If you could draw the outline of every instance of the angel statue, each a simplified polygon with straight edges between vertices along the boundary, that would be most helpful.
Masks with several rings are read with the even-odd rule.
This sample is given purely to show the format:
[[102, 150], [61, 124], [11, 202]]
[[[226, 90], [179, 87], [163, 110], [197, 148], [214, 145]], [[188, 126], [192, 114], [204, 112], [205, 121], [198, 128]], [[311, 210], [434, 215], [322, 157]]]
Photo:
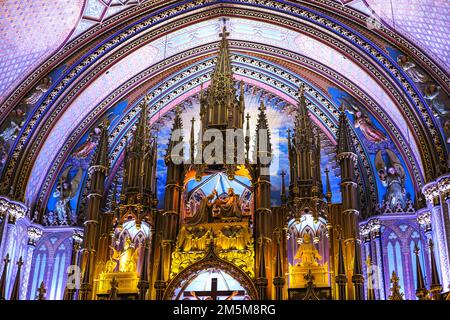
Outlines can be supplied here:
[[383, 186], [387, 187], [387, 191], [384, 197], [384, 201], [390, 208], [394, 208], [400, 203], [404, 208], [405, 204], [405, 197], [406, 193], [405, 188], [405, 171], [400, 162], [398, 158], [392, 150], [386, 149], [387, 154], [389, 159], [388, 163], [386, 164], [383, 158], [381, 150], [377, 152], [375, 159], [375, 166], [377, 170], [378, 174]]
[[378, 143], [386, 140], [386, 135], [381, 131], [375, 127], [370, 118], [368, 114], [364, 112], [359, 103], [352, 97], [341, 97], [340, 100], [346, 107], [349, 112], [354, 115], [354, 124], [355, 128], [359, 128], [366, 139], [371, 142]]
[[72, 225], [73, 212], [70, 203], [71, 200], [76, 196], [78, 189], [82, 176], [82, 169], [80, 168], [74, 178], [70, 181], [69, 177], [69, 173], [72, 167], [70, 165], [62, 174], [60, 178], [57, 186], [53, 196], [58, 199], [55, 210], [57, 214], [60, 224], [65, 225]]

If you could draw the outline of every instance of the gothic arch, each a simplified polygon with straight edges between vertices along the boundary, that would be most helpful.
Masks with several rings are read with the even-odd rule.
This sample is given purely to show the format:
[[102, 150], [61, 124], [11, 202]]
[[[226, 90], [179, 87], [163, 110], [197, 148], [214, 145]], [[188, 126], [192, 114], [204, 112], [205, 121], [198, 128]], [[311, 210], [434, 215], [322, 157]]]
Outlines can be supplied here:
[[163, 297], [164, 300], [170, 300], [173, 296], [177, 288], [180, 287], [183, 282], [201, 271], [211, 268], [225, 271], [240, 283], [246, 290], [251, 299], [254, 300], [258, 299], [257, 290], [251, 278], [243, 271], [232, 264], [216, 256], [214, 252], [210, 252], [206, 257], [183, 270], [172, 279], [168, 284]]
[[[39, 157], [37, 150], [44, 145], [56, 120], [60, 117], [80, 91], [77, 89], [71, 92], [66, 89], [73, 84], [86, 86], [111, 67], [114, 60], [113, 55], [107, 56], [113, 49], [118, 48], [116, 55], [117, 62], [136, 50], [155, 37], [155, 34], [163, 35], [170, 27], [174, 29], [223, 15], [235, 17], [246, 17], [254, 21], [262, 21], [275, 25], [285, 24], [288, 28], [309, 34], [322, 42], [336, 47], [346, 57], [363, 67], [365, 71], [371, 70], [374, 77], [383, 76], [379, 81], [386, 92], [390, 92], [397, 105], [401, 105], [414, 137], [412, 142], [417, 144], [418, 150], [415, 156], [424, 163], [423, 168], [419, 168], [415, 174], [423, 175], [426, 182], [436, 176], [440, 172], [428, 164], [445, 162], [447, 157], [436, 125], [428, 107], [412, 82], [405, 77], [403, 72], [377, 45], [381, 35], [396, 44], [415, 59], [446, 89], [449, 81], [447, 76], [424, 54], [412, 44], [384, 27], [376, 31], [368, 30], [365, 26], [365, 16], [349, 8], [344, 8], [331, 1], [317, 1], [321, 6], [305, 3], [301, 5], [279, 1], [205, 1], [191, 3], [183, 2], [170, 7], [159, 7], [157, 11], [148, 4], [128, 10], [115, 16], [77, 38], [45, 63], [24, 82], [0, 109], [2, 115], [7, 115], [41, 78], [64, 61], [72, 65], [43, 98], [22, 130], [10, 154], [8, 166], [4, 169], [2, 191], [9, 192], [12, 185], [16, 197], [22, 199], [28, 183], [29, 190], [37, 190], [48, 182], [38, 180], [37, 185], [31, 185], [30, 180], [34, 174], [30, 165]], [[190, 13], [171, 26], [170, 19], [186, 12]], [[257, 12], [254, 8], [265, 8], [270, 12], [264, 15]], [[54, 166], [50, 171], [44, 170], [42, 174], [53, 176], [56, 170]], [[157, 32], [147, 32], [148, 26], [158, 26]], [[83, 124], [92, 123], [95, 118], [83, 119]], [[33, 206], [37, 199], [33, 196], [28, 199]], [[292, 20], [285, 19], [279, 12], [289, 15]], [[126, 20], [128, 25], [117, 32]], [[107, 33], [114, 35], [107, 39], [103, 36]], [[133, 41], [125, 46], [124, 41], [129, 39]], [[65, 141], [64, 149], [71, 143]], [[94, 69], [93, 64], [98, 62], [98, 66]], [[74, 131], [80, 134], [79, 128]]]

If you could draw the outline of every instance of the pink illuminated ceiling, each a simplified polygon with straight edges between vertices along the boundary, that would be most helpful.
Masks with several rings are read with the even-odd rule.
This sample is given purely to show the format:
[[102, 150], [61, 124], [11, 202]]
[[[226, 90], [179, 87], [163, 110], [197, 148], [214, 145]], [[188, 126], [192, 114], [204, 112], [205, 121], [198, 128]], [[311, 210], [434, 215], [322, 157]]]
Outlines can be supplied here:
[[[53, 53], [63, 46], [70, 40], [108, 18], [130, 7], [139, 5], [148, 1], [144, 0], [41, 0], [27, 1], [5, 0], [0, 2], [0, 101], [3, 101], [28, 74]], [[450, 38], [448, 30], [450, 23], [450, 7], [447, 0], [343, 0], [339, 2], [353, 7], [368, 14], [372, 12], [383, 22], [388, 24], [397, 31], [407, 36], [427, 52], [448, 71], [450, 67]]]
[[12, 0], [2, 0], [0, 4], [0, 102], [5, 99], [24, 78], [63, 45], [67, 42], [78, 23], [80, 19], [85, 0], [55, 0], [51, 1], [45, 0], [22, 1]]
[[[154, 64], [164, 59], [164, 56], [170, 56], [206, 43], [216, 41], [221, 27], [221, 21], [213, 19], [194, 24], [170, 33], [167, 37], [158, 39], [137, 50], [123, 59], [110, 69], [110, 73], [103, 73], [89, 86], [85, 88], [82, 94], [66, 108], [65, 114], [56, 122], [47, 137], [34, 163], [31, 175], [26, 192], [26, 199], [33, 199], [49, 168], [56, 156], [61, 141], [65, 141], [89, 112], [117, 86], [127, 80], [133, 73], [137, 74]], [[384, 110], [388, 110], [391, 117], [398, 126], [401, 134], [411, 140], [411, 147], [416, 157], [420, 161], [419, 149], [403, 118], [401, 111], [389, 95], [376, 80], [352, 60], [346, 58], [338, 51], [307, 35], [285, 28], [258, 21], [239, 18], [232, 18], [227, 22], [231, 39], [246, 41], [252, 41], [257, 38], [261, 42], [298, 53], [308, 57], [312, 57], [321, 64], [328, 66], [349, 79], [353, 79], [354, 83], [370, 95], [373, 100], [378, 102]], [[98, 90], [107, 82], [106, 90]]]
[[[446, 0], [354, 0], [352, 1], [341, 1], [344, 3], [369, 14], [373, 12], [373, 16], [377, 18], [383, 23], [388, 24], [391, 28], [407, 37], [412, 41], [418, 45], [448, 71], [450, 70], [450, 2]], [[366, 9], [367, 5], [370, 9]]]

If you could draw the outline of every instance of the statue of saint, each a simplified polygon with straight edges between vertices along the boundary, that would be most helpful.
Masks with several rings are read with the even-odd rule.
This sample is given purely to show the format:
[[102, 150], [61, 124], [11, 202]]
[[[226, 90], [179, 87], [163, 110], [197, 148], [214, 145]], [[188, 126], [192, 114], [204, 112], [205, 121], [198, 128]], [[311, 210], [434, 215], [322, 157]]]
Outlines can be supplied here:
[[215, 205], [220, 209], [220, 217], [225, 218], [230, 218], [234, 217], [241, 218], [242, 214], [239, 203], [239, 195], [235, 194], [234, 189], [232, 188], [228, 188], [227, 198], [223, 199], [217, 199], [214, 204]]
[[381, 142], [386, 140], [386, 137], [383, 132], [377, 129], [373, 124], [368, 115], [364, 114], [360, 111], [355, 112], [355, 118], [354, 122], [355, 128], [360, 128], [360, 129], [363, 134], [369, 141], [377, 143]]
[[435, 117], [444, 116], [450, 113], [448, 106], [446, 106], [445, 102], [441, 101], [440, 97], [439, 96], [442, 88], [434, 83], [430, 83], [424, 88], [423, 93], [425, 99], [428, 100], [428, 104], [431, 106]]
[[299, 247], [294, 259], [299, 260], [301, 261], [296, 265], [303, 267], [312, 266], [317, 266], [319, 265], [318, 260], [322, 259], [318, 251], [315, 247], [313, 243], [311, 243], [311, 236], [307, 233], [305, 233], [302, 244]]
[[211, 231], [202, 226], [197, 227], [189, 226], [187, 227], [183, 227], [178, 238], [177, 244], [177, 248], [182, 251], [186, 252], [193, 251], [205, 251], [209, 242], [211, 235]]
[[120, 252], [112, 246], [109, 247], [114, 251], [110, 259], [106, 264], [105, 272], [114, 272], [118, 262], [119, 266], [119, 272], [136, 272], [138, 256], [139, 251], [131, 244], [131, 239], [127, 238], [124, 245], [123, 250]]
[[26, 97], [25, 101], [28, 105], [32, 105], [36, 104], [39, 100], [50, 88], [52, 84], [52, 79], [49, 77], [44, 77], [36, 87], [34, 92], [27, 98]]
[[88, 157], [97, 146], [100, 139], [101, 132], [100, 128], [97, 127], [92, 130], [86, 142], [81, 145], [73, 154], [74, 157], [80, 159], [84, 159]]
[[223, 218], [242, 218], [242, 212], [240, 206], [239, 195], [235, 194], [234, 189], [229, 187], [226, 197], [221, 199], [218, 195], [217, 191], [213, 190], [211, 194], [201, 200], [200, 207], [194, 215], [189, 221], [189, 224], [199, 224], [211, 222], [213, 212], [218, 212], [218, 217]]
[[385, 203], [391, 208], [396, 208], [397, 204], [401, 204], [404, 208], [406, 199], [405, 180], [406, 175], [404, 170], [399, 159], [395, 154], [395, 153], [388, 149], [385, 149], [389, 159], [388, 163], [385, 162], [382, 156], [382, 150], [378, 151], [375, 158], [375, 166], [378, 172], [378, 175], [381, 181], [383, 186], [387, 188], [384, 198]]
[[217, 197], [217, 191], [214, 189], [211, 194], [205, 197], [201, 200], [199, 208], [192, 218], [189, 220], [189, 224], [198, 224], [207, 223], [211, 220], [212, 214], [212, 209], [214, 204], [213, 201], [214, 198]]

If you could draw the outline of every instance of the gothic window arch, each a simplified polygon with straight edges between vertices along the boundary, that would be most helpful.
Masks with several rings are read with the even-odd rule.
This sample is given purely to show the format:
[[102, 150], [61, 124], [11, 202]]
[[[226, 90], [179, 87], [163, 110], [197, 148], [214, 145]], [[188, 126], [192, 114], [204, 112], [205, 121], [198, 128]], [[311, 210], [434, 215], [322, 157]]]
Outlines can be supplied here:
[[387, 238], [387, 243], [386, 247], [387, 249], [387, 255], [386, 259], [388, 271], [390, 271], [386, 275], [387, 278], [385, 282], [389, 286], [390, 281], [390, 277], [393, 271], [398, 275], [399, 279], [399, 283], [401, 287], [401, 291], [404, 292], [405, 290], [405, 276], [404, 267], [402, 259], [402, 253], [401, 242], [399, 237], [394, 231], [390, 231]]
[[428, 277], [426, 272], [426, 263], [425, 252], [423, 244], [421, 240], [420, 235], [417, 231], [413, 231], [411, 235], [409, 247], [410, 247], [411, 257], [411, 258], [410, 262], [412, 267], [413, 283], [412, 282], [413, 287], [415, 287], [417, 283], [417, 270], [415, 250], [416, 244], [419, 250], [419, 259], [425, 282], [425, 286], [428, 287]]
[[31, 286], [29, 291], [29, 295], [28, 299], [34, 300], [37, 295], [37, 290], [40, 286], [41, 282], [45, 280], [45, 276], [47, 272], [48, 266], [49, 254], [49, 250], [46, 244], [47, 243], [43, 243], [36, 249], [33, 261], [33, 267], [30, 273], [30, 282]]
[[71, 247], [66, 243], [64, 242], [59, 245], [54, 254], [53, 261], [53, 270], [51, 278], [51, 282], [49, 294], [49, 300], [58, 300], [62, 299], [64, 291], [64, 287], [67, 265], [68, 267], [70, 257], [67, 250]]

